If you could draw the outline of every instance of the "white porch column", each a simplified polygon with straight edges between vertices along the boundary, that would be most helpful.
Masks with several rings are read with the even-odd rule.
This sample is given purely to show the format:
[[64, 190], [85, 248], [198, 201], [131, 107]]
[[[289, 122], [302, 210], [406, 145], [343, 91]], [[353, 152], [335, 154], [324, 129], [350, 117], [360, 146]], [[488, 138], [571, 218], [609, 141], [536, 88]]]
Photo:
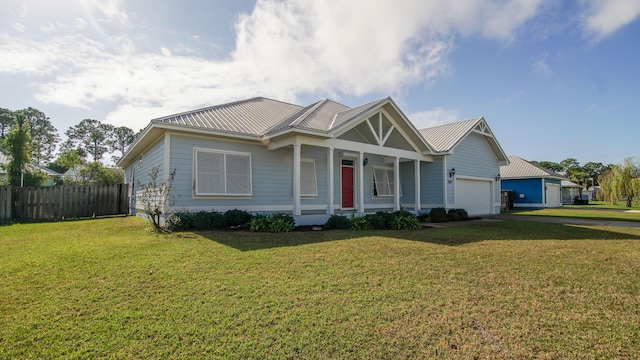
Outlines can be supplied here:
[[300, 184], [301, 183], [300, 179], [301, 146], [300, 144], [294, 144], [293, 147], [293, 198], [294, 202], [293, 207], [293, 215], [297, 216], [301, 215]]
[[358, 209], [357, 209], [359, 213], [365, 213], [364, 202], [364, 166], [363, 162], [364, 158], [364, 152], [360, 152], [358, 162]]
[[332, 215], [334, 214], [334, 148], [329, 146], [328, 151], [327, 165], [328, 167], [328, 201], [327, 214]]
[[420, 167], [421, 165], [420, 160], [414, 160], [415, 186], [415, 205], [414, 210], [416, 211], [420, 211], [421, 209], [421, 202], [420, 195], [421, 191], [420, 172]]
[[442, 175], [443, 183], [443, 208], [447, 209], [448, 207], [448, 195], [447, 193], [448, 187], [447, 185], [449, 177], [448, 173], [447, 168], [446, 156], [441, 159], [443, 159], [442, 164], [442, 171], [443, 177]]
[[394, 211], [396, 211], [400, 210], [400, 178], [399, 171], [400, 173], [399, 162], [399, 158], [400, 157], [396, 156], [394, 162]]

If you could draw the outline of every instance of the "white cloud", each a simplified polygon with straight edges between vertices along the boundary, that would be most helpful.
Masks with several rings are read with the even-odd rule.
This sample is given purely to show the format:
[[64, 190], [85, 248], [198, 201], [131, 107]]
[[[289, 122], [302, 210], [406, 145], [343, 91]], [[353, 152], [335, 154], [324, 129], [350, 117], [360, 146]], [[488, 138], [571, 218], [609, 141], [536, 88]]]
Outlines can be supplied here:
[[418, 129], [422, 129], [450, 123], [460, 120], [458, 110], [446, 109], [440, 107], [434, 108], [436, 109], [411, 114], [407, 116], [411, 121]]
[[[110, 122], [140, 128], [152, 117], [257, 95], [269, 96], [286, 101], [295, 101], [301, 95], [324, 97], [359, 96], [369, 94], [400, 94], [409, 86], [432, 81], [446, 69], [456, 36], [478, 34], [485, 37], [511, 41], [518, 28], [534, 17], [540, 9], [541, 0], [469, 0], [463, 1], [379, 0], [374, 7], [366, 0], [344, 2], [301, 0], [258, 0], [252, 12], [239, 16], [236, 25], [236, 48], [225, 60], [203, 59], [183, 50], [172, 54], [164, 44], [151, 44], [136, 31], [125, 32], [139, 22], [126, 13], [120, 0], [82, 1], [82, 12], [70, 14], [65, 32], [55, 31], [65, 26], [54, 21], [44, 23], [42, 30], [47, 32], [41, 41], [0, 33], [0, 52], [10, 60], [0, 63], [0, 72], [38, 76], [37, 100], [79, 108], [108, 104], [114, 108], [105, 118]], [[429, 112], [414, 114], [415, 120], [427, 127], [438, 121], [449, 122], [457, 119], [456, 112], [437, 109]]]
[[592, 36], [597, 40], [609, 36], [621, 28], [635, 20], [640, 16], [640, 0], [584, 0], [585, 9], [585, 16], [583, 25], [587, 34]]

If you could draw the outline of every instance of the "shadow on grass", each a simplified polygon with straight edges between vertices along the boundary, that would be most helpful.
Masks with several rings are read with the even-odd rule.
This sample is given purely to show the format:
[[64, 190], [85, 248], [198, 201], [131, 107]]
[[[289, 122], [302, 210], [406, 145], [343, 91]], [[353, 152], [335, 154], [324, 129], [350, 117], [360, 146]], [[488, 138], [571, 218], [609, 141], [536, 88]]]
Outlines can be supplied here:
[[640, 240], [640, 229], [629, 229], [619, 228], [606, 230], [559, 224], [554, 224], [520, 221], [494, 221], [490, 222], [477, 222], [458, 226], [437, 228], [428, 228], [417, 231], [385, 231], [375, 230], [365, 231], [337, 230], [305, 232], [295, 232], [278, 234], [262, 233], [255, 233], [247, 231], [213, 231], [197, 232], [198, 235], [219, 243], [242, 251], [246, 251], [296, 246], [367, 237], [386, 237], [392, 239], [398, 239], [431, 243], [441, 245], [456, 246], [476, 242], [497, 240]]

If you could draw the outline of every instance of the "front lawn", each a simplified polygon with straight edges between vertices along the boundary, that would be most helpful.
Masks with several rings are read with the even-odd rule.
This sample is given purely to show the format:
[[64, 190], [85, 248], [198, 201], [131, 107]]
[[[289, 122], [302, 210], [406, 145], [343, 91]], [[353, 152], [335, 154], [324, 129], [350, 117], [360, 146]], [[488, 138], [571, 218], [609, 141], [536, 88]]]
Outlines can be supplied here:
[[489, 221], [460, 226], [413, 231], [331, 231], [277, 234], [235, 232], [176, 233], [164, 236], [147, 231], [148, 225], [137, 217], [0, 227], [0, 358], [355, 358], [639, 358], [640, 341], [640, 229], [582, 227], [514, 221]]
[[560, 208], [552, 208], [528, 210], [513, 210], [505, 213], [516, 215], [548, 216], [553, 217], [562, 217], [577, 218], [620, 221], [625, 221], [640, 222], [640, 212], [626, 212], [622, 210], [613, 209], [609, 208], [591, 209], [587, 207], [564, 207]]

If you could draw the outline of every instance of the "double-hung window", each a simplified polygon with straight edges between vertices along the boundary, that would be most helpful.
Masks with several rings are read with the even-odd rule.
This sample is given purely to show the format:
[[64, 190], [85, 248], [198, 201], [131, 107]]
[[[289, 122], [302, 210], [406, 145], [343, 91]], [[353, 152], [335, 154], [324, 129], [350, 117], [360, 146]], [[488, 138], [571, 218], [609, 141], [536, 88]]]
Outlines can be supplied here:
[[194, 149], [195, 169], [195, 195], [202, 195], [241, 196], [248, 196], [252, 195], [251, 167], [251, 155], [247, 153], [228, 152], [215, 150], [201, 149]]
[[[390, 197], [394, 196], [395, 191], [394, 176], [394, 172], [393, 168], [383, 167], [376, 167], [372, 167], [373, 179], [373, 195], [380, 197]], [[400, 196], [402, 195], [402, 191], [400, 191]]]

